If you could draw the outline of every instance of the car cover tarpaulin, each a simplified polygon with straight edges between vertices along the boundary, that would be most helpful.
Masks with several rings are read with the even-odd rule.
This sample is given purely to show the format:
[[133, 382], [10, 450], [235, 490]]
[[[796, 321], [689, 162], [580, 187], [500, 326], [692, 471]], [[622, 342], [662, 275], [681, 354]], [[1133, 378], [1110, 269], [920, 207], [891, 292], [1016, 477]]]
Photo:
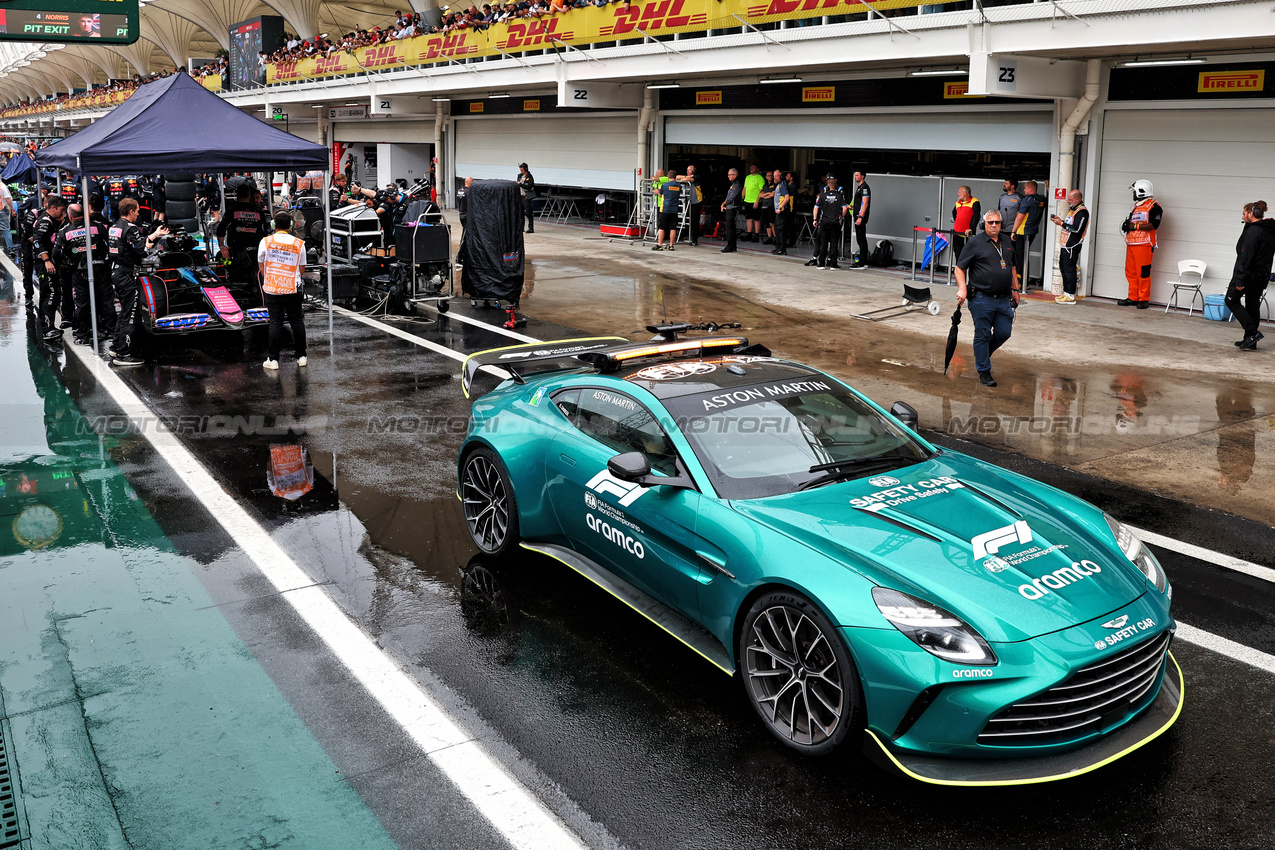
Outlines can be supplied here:
[[522, 229], [523, 207], [520, 187], [511, 180], [474, 181], [468, 192], [468, 211], [458, 259], [463, 263], [462, 291], [473, 298], [519, 302], [524, 281], [525, 255]]
[[33, 183], [37, 182], [37, 169], [33, 160], [24, 152], [15, 152], [0, 174], [0, 180], [6, 182]]

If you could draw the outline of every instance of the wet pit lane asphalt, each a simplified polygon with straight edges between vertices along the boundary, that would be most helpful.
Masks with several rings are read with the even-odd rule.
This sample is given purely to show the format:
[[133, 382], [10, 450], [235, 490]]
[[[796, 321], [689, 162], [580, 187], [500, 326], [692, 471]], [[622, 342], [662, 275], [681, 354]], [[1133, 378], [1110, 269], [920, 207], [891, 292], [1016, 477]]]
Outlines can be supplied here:
[[[951, 848], [1058, 847], [1269, 847], [1275, 797], [1272, 774], [1274, 675], [1180, 640], [1174, 647], [1187, 681], [1183, 716], [1166, 736], [1118, 762], [1077, 780], [1018, 789], [941, 789], [885, 774], [854, 754], [803, 761], [770, 739], [745, 704], [739, 685], [563, 565], [529, 554], [498, 562], [476, 556], [454, 494], [456, 457], [469, 407], [460, 392], [457, 361], [339, 316], [330, 346], [318, 314], [309, 315], [311, 365], [302, 371], [287, 359], [277, 374], [262, 371], [264, 337], [197, 348], [168, 344], [155, 365], [119, 373], [227, 488], [375, 641], [477, 735], [497, 757], [590, 845], [660, 848], [812, 847]], [[259, 577], [167, 466], [120, 420], [85, 368], [69, 357], [61, 375], [81, 409], [100, 431], [118, 430], [117, 461], [176, 548], [202, 565], [198, 575], [232, 625], [393, 838], [403, 847], [487, 847], [503, 843], [413, 748]], [[1142, 527], [1271, 566], [1272, 529], [992, 448], [930, 433], [926, 436], [1061, 486]], [[1182, 621], [1267, 653], [1275, 653], [1275, 585], [1161, 549], [1157, 551], [1175, 585], [1174, 612]], [[504, 335], [446, 318], [436, 323], [396, 326], [464, 354], [514, 342]], [[540, 339], [583, 334], [533, 320], [522, 332]], [[314, 471], [300, 485], [285, 467], [303, 446]], [[310, 486], [296, 499], [277, 494]]]

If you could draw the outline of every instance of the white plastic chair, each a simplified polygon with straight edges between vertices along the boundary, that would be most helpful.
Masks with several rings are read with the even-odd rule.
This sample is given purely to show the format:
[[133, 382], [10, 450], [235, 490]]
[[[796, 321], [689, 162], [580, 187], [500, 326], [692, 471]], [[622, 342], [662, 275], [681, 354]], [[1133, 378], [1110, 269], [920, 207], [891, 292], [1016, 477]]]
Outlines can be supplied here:
[[[1191, 300], [1188, 307], [1188, 316], [1193, 314], [1194, 303], [1196, 299], [1200, 299], [1202, 312], [1204, 307], [1204, 297], [1201, 290], [1207, 265], [1204, 261], [1196, 260], [1183, 260], [1178, 263], [1179, 276], [1177, 281], [1173, 284], [1172, 294], [1166, 306], [1165, 313], [1169, 312], [1171, 306], [1175, 311], [1180, 308], [1178, 301], [1180, 291], [1191, 291]], [[1188, 282], [1186, 275], [1194, 275], [1199, 276], [1195, 282]]]

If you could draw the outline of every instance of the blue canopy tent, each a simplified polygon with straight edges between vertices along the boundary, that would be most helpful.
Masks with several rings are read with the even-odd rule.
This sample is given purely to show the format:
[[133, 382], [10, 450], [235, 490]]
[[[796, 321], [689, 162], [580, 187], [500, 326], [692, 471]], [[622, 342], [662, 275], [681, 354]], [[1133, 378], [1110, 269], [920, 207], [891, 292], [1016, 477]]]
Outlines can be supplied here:
[[36, 183], [38, 178], [38, 171], [34, 162], [26, 152], [15, 152], [0, 174], [0, 181], [7, 183], [15, 182], [22, 183]]
[[[237, 109], [181, 72], [140, 86], [128, 100], [85, 129], [36, 153], [36, 163], [80, 174], [85, 198], [88, 194], [88, 176], [142, 172], [156, 174], [183, 172], [312, 171], [330, 172], [330, 159], [327, 147], [298, 138]], [[332, 323], [330, 262], [329, 258], [329, 331]], [[96, 340], [96, 303], [91, 306]]]

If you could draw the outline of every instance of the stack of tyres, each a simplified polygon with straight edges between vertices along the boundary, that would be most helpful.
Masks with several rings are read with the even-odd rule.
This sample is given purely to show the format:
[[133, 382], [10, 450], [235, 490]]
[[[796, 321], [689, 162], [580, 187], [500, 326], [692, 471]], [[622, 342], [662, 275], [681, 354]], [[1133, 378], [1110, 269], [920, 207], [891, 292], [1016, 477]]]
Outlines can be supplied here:
[[173, 173], [166, 175], [165, 188], [165, 216], [168, 227], [173, 230], [180, 226], [192, 235], [200, 231], [200, 224], [196, 207], [196, 192], [195, 175], [191, 173]]

